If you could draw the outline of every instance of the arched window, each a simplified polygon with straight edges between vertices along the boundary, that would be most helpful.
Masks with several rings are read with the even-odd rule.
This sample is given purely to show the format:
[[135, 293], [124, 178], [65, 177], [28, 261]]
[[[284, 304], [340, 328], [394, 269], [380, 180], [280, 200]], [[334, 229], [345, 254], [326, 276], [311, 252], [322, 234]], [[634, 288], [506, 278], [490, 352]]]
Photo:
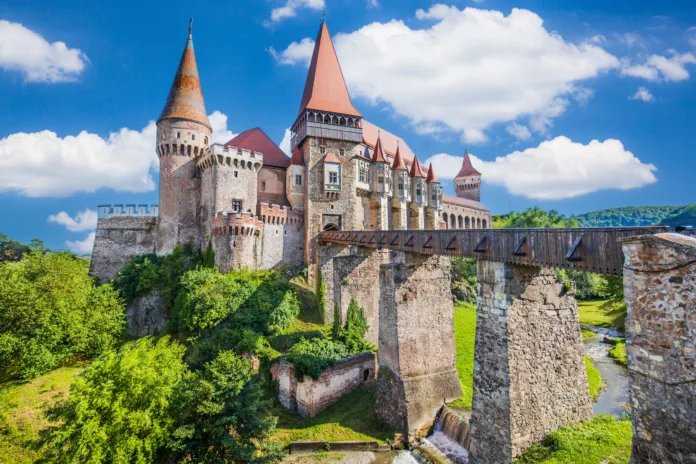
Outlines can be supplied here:
[[460, 214], [460, 216], [458, 216], [458, 228], [460, 229], [464, 229], [463, 218]]
[[180, 147], [180, 155], [182, 155], [182, 157], [185, 153], [185, 145], [181, 144]]
[[445, 223], [446, 226], [448, 226], [448, 220], [446, 212], [445, 214], [444, 212], [442, 218]]
[[192, 153], [192, 149], [191, 145], [188, 145], [187, 148], [187, 156], [189, 156], [190, 157]]
[[481, 227], [481, 219], [479, 218], [477, 218], [477, 228], [480, 229]]
[[487, 229], [487, 221], [485, 218], [482, 222], [482, 227], [483, 229]]
[[456, 218], [454, 214], [453, 213], [450, 217], [450, 229], [456, 229]]
[[469, 229], [471, 228], [470, 219], [468, 216], [466, 217], [465, 218], [465, 229]]
[[208, 143], [208, 137], [206, 137], [208, 136], [204, 137], [204, 144], [207, 145]]

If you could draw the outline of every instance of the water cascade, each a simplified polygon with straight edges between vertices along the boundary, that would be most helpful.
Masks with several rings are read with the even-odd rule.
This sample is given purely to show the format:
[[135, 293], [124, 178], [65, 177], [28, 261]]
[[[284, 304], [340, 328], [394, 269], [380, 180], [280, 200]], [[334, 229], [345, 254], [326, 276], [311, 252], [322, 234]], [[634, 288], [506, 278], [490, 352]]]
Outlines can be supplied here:
[[467, 448], [470, 443], [470, 431], [468, 418], [448, 406], [442, 406], [431, 435], [421, 440], [407, 453], [401, 453], [392, 463], [399, 464], [415, 463], [424, 464], [444, 464], [448, 463], [465, 464], [469, 461]]

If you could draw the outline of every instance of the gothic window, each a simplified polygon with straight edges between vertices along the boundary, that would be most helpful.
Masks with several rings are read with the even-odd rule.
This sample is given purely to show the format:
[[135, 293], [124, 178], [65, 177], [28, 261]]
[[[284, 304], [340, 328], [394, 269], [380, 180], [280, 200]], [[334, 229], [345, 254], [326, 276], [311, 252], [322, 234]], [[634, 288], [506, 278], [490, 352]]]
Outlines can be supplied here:
[[232, 211], [235, 212], [241, 212], [242, 210], [242, 201], [240, 200], [233, 200], [232, 203]]
[[181, 137], [180, 132], [177, 132], [177, 133], [176, 137], [179, 138]]
[[320, 146], [320, 154], [323, 155], [326, 153], [326, 146]]
[[384, 183], [384, 178], [381, 174], [378, 179], [378, 181], [380, 184]]
[[300, 186], [302, 185], [302, 175], [298, 175], [300, 174], [296, 175], [295, 176], [295, 185]]
[[332, 184], [338, 184], [338, 181], [337, 172], [329, 172], [329, 183]]
[[204, 137], [204, 144], [206, 144], [207, 146], [208, 142], [208, 137], [206, 137], [208, 136]]
[[361, 162], [359, 166], [359, 181], [362, 183], [368, 183], [369, 181], [369, 170], [368, 166], [364, 163]]

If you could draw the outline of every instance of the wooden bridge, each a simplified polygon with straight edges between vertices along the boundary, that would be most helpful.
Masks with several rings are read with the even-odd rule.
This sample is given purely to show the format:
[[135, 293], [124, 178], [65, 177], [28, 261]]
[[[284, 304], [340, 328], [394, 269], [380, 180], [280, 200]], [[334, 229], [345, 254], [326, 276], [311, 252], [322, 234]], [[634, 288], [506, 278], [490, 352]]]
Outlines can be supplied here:
[[530, 229], [427, 230], [375, 231], [331, 231], [321, 233], [321, 241], [330, 243], [396, 250], [415, 253], [464, 257], [523, 265], [560, 268], [593, 272], [602, 274], [623, 275], [623, 255], [619, 238], [670, 232], [667, 226], [649, 227], [596, 228]]

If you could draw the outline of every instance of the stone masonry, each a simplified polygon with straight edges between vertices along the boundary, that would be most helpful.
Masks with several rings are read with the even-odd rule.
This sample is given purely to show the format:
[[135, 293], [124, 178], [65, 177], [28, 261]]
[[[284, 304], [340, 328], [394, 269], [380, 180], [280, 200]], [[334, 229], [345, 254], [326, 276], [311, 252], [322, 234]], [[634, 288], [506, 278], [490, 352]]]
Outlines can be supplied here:
[[440, 406], [461, 396], [461, 390], [455, 366], [453, 311], [450, 287], [449, 258], [396, 252], [393, 256], [390, 264], [382, 265], [379, 279], [381, 295], [379, 314], [379, 363], [378, 386], [375, 414], [382, 420], [411, 439], [416, 437], [418, 431], [432, 422]]
[[473, 408], [471, 419], [471, 458], [478, 463], [509, 463], [525, 449], [559, 427], [592, 418], [592, 408], [583, 356], [581, 334], [575, 297], [557, 279], [553, 270], [492, 262], [478, 262], [479, 290], [475, 350]]
[[630, 403], [633, 422], [633, 445], [631, 464], [696, 462], [696, 238], [675, 234], [658, 234], [623, 240], [625, 301], [629, 307], [626, 325]]

